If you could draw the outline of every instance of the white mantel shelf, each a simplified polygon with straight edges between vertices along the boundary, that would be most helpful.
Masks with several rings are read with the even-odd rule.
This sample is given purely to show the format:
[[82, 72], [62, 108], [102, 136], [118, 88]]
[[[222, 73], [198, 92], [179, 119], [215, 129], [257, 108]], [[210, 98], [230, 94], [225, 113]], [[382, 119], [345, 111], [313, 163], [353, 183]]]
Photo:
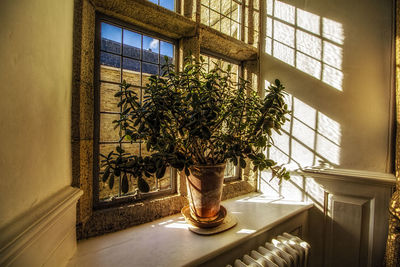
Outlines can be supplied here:
[[263, 195], [254, 193], [222, 202], [224, 206], [237, 218], [238, 224], [233, 228], [225, 232], [210, 236], [200, 236], [189, 231], [182, 215], [178, 214], [149, 223], [137, 226], [121, 231], [85, 240], [79, 242], [76, 254], [69, 262], [68, 266], [103, 267], [148, 266], [192, 266], [199, 262], [205, 261], [212, 258], [244, 241], [248, 240], [259, 233], [273, 228], [286, 220], [311, 208], [312, 204], [293, 202], [274, 201]]
[[368, 171], [347, 169], [331, 168], [311, 167], [307, 167], [298, 172], [298, 173], [316, 178], [329, 179], [336, 179], [348, 181], [361, 182], [368, 181], [366, 182], [379, 183], [393, 185], [396, 183], [396, 178], [394, 174]]

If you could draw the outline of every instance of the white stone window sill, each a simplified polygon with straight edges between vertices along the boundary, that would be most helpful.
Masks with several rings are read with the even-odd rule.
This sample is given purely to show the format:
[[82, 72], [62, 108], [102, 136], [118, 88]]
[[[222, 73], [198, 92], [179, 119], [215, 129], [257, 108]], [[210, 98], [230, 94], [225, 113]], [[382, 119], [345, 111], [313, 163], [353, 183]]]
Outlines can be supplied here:
[[225, 201], [221, 203], [238, 219], [238, 224], [230, 230], [211, 236], [200, 236], [188, 230], [188, 226], [180, 213], [148, 223], [110, 234], [81, 241], [78, 244], [77, 251], [67, 266], [101, 267], [106, 266], [116, 267], [123, 266], [176, 266], [192, 265], [210, 259], [251, 238], [261, 232], [266, 231], [278, 225], [284, 221], [312, 207], [312, 204], [268, 199], [265, 195], [254, 193]]

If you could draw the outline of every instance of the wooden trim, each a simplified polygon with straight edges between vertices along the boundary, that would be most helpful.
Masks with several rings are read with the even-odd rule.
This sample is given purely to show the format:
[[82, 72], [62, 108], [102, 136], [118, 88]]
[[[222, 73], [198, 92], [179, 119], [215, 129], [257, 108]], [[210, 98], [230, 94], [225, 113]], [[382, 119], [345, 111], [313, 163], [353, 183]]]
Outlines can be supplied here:
[[[0, 266], [8, 266], [16, 262], [18, 263], [25, 262], [29, 265], [36, 266], [33, 262], [38, 263], [37, 266], [44, 264], [48, 259], [48, 257], [54, 250], [70, 234], [71, 229], [74, 231], [76, 216], [76, 203], [82, 194], [82, 190], [68, 186], [43, 201], [38, 205], [32, 208], [27, 212], [0, 230]], [[57, 233], [61, 233], [65, 232], [65, 235], [56, 235], [50, 234], [56, 227]], [[49, 244], [55, 244], [51, 247]], [[74, 244], [76, 247], [76, 239]], [[42, 255], [47, 257], [39, 257]], [[66, 215], [69, 218], [65, 219]], [[72, 256], [73, 250], [70, 256]]]
[[309, 167], [311, 168], [306, 168], [301, 171], [300, 174], [305, 174], [313, 177], [320, 178], [341, 180], [348, 181], [358, 181], [363, 182], [367, 181], [369, 183], [377, 183], [394, 185], [396, 181], [395, 174], [366, 171], [361, 170], [341, 169], [331, 168], [333, 169], [317, 168], [313, 168]]

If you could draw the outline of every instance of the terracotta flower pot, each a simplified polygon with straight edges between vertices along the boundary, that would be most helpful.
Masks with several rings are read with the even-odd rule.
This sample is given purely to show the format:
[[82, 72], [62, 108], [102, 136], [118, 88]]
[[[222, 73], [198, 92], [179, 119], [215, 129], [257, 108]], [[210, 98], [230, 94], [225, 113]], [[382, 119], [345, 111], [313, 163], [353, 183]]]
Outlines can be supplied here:
[[220, 209], [220, 204], [222, 193], [224, 174], [226, 163], [222, 164], [209, 166], [207, 165], [198, 165], [190, 167], [190, 174], [187, 178], [188, 198], [189, 196], [191, 216], [198, 221], [210, 221], [214, 220], [218, 217]]

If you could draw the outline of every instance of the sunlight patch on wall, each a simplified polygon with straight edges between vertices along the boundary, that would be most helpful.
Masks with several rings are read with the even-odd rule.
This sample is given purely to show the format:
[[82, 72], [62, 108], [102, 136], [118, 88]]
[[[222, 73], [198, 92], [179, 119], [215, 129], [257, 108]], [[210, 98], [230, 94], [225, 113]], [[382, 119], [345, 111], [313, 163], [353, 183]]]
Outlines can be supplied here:
[[[340, 162], [341, 128], [340, 124], [323, 113], [319, 111], [295, 97], [288, 94], [287, 101], [291, 111], [290, 118], [283, 127], [280, 134], [274, 132], [272, 136], [273, 145], [267, 150], [268, 156], [280, 164], [285, 164], [289, 169], [293, 170], [309, 166], [320, 165], [338, 166]], [[266, 81], [266, 87], [270, 84]]]
[[343, 80], [342, 65], [343, 51], [342, 46], [344, 42], [344, 32], [342, 24], [326, 18], [322, 18], [319, 16], [277, 0], [267, 0], [267, 7], [266, 31], [265, 46], [265, 52], [270, 55], [327, 84], [341, 91]]

